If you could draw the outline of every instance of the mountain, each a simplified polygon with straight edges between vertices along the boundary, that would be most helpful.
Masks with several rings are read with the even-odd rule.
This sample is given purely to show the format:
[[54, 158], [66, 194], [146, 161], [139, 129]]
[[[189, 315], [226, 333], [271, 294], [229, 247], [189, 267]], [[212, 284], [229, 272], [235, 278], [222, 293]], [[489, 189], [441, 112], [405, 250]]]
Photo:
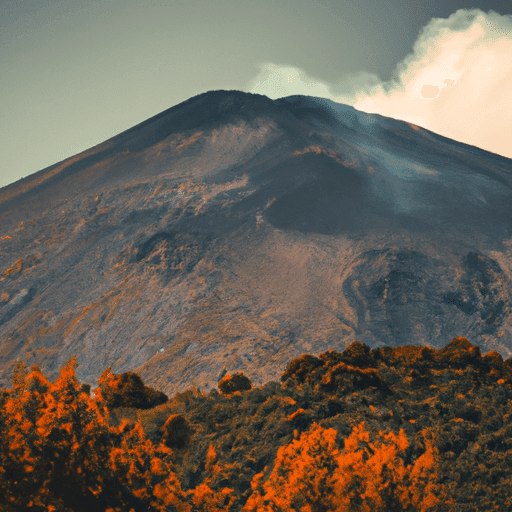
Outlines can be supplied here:
[[50, 379], [71, 356], [78, 355], [77, 378], [93, 385], [107, 366], [115, 373], [137, 371], [145, 383], [171, 396], [194, 385], [204, 391], [215, 387], [225, 372], [244, 372], [256, 386], [278, 378], [289, 361], [305, 353], [316, 355], [330, 349], [341, 351], [356, 339], [374, 348], [386, 346], [425, 345], [439, 349], [455, 336], [463, 336], [485, 351], [497, 350], [505, 359], [512, 355], [512, 160], [440, 136], [417, 126], [315, 97], [292, 96], [275, 100], [256, 94], [219, 90], [197, 95], [90, 149], [0, 189], [0, 384], [10, 387], [13, 360], [21, 359], [29, 365], [37, 363]]

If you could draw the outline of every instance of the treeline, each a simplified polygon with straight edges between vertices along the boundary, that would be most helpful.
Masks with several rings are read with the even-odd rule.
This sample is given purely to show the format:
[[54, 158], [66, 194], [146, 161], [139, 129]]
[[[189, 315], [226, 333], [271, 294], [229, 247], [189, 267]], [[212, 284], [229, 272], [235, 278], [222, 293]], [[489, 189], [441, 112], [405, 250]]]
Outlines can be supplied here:
[[512, 427], [510, 423], [512, 392], [512, 364], [493, 351], [485, 355], [462, 336], [440, 350], [413, 346], [373, 349], [356, 341], [341, 353], [330, 350], [316, 357], [306, 354], [288, 363], [279, 383], [273, 381], [257, 389], [244, 374], [226, 375], [208, 395], [194, 388], [170, 398], [144, 384], [136, 373], [112, 374], [108, 368], [102, 375], [92, 399], [89, 386], [80, 384], [75, 376], [76, 358], [68, 361], [53, 384], [47, 380], [36, 364], [29, 370], [18, 362], [13, 371], [12, 389], [0, 391], [0, 511], [86, 512], [175, 511], [273, 512], [295, 510], [304, 512], [395, 511], [512, 510]]

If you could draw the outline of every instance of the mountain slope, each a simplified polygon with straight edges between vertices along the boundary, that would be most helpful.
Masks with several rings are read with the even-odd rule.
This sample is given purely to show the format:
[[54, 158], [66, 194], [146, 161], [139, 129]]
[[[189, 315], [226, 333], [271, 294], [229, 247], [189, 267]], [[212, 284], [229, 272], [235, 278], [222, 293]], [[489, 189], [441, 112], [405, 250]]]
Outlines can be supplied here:
[[329, 349], [341, 350], [356, 339], [372, 347], [425, 344], [440, 349], [452, 337], [464, 336], [485, 350], [497, 350], [506, 358], [512, 355], [510, 299], [512, 272], [512, 161], [445, 138], [408, 123], [370, 114], [318, 98], [294, 96], [277, 100], [237, 91], [209, 91], [175, 106], [89, 150], [0, 189], [0, 383], [10, 385], [10, 361], [20, 357], [29, 364], [37, 362], [50, 378], [74, 354], [78, 355], [77, 377], [93, 385], [108, 365], [116, 373], [137, 370], [146, 383], [170, 395], [194, 385], [206, 390], [215, 387], [224, 369], [245, 372], [256, 386], [277, 377], [289, 360], [306, 352], [317, 354]]

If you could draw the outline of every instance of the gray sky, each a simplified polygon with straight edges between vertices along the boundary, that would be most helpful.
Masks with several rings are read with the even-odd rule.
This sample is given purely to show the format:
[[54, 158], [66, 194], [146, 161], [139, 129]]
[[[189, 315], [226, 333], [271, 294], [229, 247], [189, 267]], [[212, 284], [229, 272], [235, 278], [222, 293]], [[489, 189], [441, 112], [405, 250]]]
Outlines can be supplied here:
[[131, 1], [19, 0], [0, 0], [0, 187], [77, 154], [194, 95], [214, 89], [234, 89], [265, 94], [273, 99], [292, 94], [324, 96], [365, 110], [412, 122], [441, 134], [512, 158], [512, 2], [508, 0], [343, 0], [191, 0], [161, 3]]

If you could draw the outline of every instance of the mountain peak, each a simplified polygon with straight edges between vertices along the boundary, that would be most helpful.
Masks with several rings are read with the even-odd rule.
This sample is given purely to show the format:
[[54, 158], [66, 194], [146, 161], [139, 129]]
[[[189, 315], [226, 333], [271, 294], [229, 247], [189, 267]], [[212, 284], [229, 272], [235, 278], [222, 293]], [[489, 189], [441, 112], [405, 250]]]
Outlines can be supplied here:
[[38, 365], [52, 377], [69, 357], [77, 354], [79, 379], [94, 386], [103, 368], [112, 367], [113, 372], [138, 371], [148, 384], [169, 394], [197, 385], [207, 389], [214, 386], [222, 369], [245, 372], [257, 386], [276, 377], [291, 358], [332, 349], [340, 350], [357, 340], [371, 347], [406, 345], [444, 346], [447, 339], [464, 336], [485, 350], [496, 350], [506, 357], [512, 356], [511, 277], [512, 214], [511, 161], [447, 139], [410, 124], [311, 96], [290, 96], [273, 100], [257, 94], [220, 90], [199, 94], [88, 150], [0, 190], [0, 299], [1, 381], [7, 386], [10, 378], [9, 362], [19, 358]]

